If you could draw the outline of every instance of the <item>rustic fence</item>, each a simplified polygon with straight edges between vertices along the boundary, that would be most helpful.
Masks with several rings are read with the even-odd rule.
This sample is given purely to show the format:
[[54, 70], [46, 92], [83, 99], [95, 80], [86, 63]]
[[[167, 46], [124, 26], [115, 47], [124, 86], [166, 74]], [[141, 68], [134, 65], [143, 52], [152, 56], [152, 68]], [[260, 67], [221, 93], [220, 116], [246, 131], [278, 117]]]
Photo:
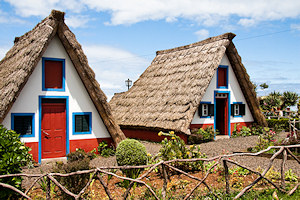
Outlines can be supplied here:
[[[27, 199], [31, 199], [28, 195], [28, 193], [34, 186], [37, 182], [46, 177], [47, 181], [46, 199], [51, 199], [50, 188], [50, 183], [51, 181], [65, 193], [73, 197], [77, 200], [82, 196], [89, 186], [93, 179], [98, 179], [104, 189], [106, 194], [110, 200], [114, 199], [108, 186], [103, 179], [102, 174], [116, 177], [116, 178], [130, 181], [129, 187], [127, 189], [124, 193], [122, 198], [126, 200], [135, 182], [144, 185], [148, 189], [155, 199], [160, 199], [154, 191], [143, 179], [149, 175], [155, 169], [160, 167], [161, 169], [163, 179], [162, 194], [162, 199], [166, 199], [167, 186], [168, 182], [168, 171], [172, 170], [177, 172], [197, 181], [199, 182], [196, 185], [183, 199], [189, 199], [197, 188], [202, 184], [214, 195], [215, 195], [210, 187], [206, 182], [208, 176], [212, 173], [211, 170], [218, 165], [223, 165], [224, 169], [225, 183], [226, 193], [230, 193], [230, 182], [229, 184], [230, 177], [228, 164], [232, 164], [244, 168], [257, 175], [257, 178], [250, 184], [245, 187], [236, 195], [234, 199], [241, 197], [246, 192], [249, 190], [261, 180], [265, 180], [275, 188], [284, 193], [291, 195], [296, 191], [300, 184], [299, 182], [289, 192], [285, 188], [285, 178], [286, 162], [288, 158], [288, 154], [293, 159], [300, 164], [299, 158], [293, 154], [290, 148], [300, 148], [300, 144], [295, 145], [283, 146], [271, 146], [266, 149], [256, 153], [239, 153], [217, 156], [210, 158], [188, 159], [179, 159], [167, 161], [162, 161], [156, 164], [140, 166], [123, 166], [101, 167], [94, 169], [74, 172], [67, 174], [56, 173], [40, 174], [18, 174], [0, 175], [0, 179], [3, 178], [20, 176], [25, 177], [35, 177], [37, 178], [25, 192], [23, 192], [12, 186], [4, 183], [0, 183], [0, 187], [8, 188], [18, 193]], [[254, 170], [237, 162], [230, 159], [236, 156], [259, 156], [264, 153], [272, 149], [278, 149], [269, 160], [268, 166], [261, 172]], [[72, 193], [54, 178], [54, 176], [66, 177], [69, 176], [83, 174], [88, 174], [92, 174], [89, 180], [83, 189], [77, 194]], [[172, 165], [176, 162], [195, 162], [197, 161], [201, 161], [205, 162], [216, 161], [207, 171], [201, 179], [177, 168]], [[282, 159], [280, 172], [281, 176], [280, 185], [278, 185], [265, 176], [273, 165], [275, 158]], [[124, 177], [109, 171], [115, 169], [119, 170], [124, 169], [147, 169], [145, 168], [150, 168], [137, 178], [135, 179]]]
[[295, 139], [297, 139], [297, 133], [296, 135], [297, 131], [299, 131], [297, 127], [296, 128], [296, 124], [300, 124], [300, 121], [296, 121], [294, 118], [293, 120], [289, 120], [289, 129], [290, 133], [294, 135]]

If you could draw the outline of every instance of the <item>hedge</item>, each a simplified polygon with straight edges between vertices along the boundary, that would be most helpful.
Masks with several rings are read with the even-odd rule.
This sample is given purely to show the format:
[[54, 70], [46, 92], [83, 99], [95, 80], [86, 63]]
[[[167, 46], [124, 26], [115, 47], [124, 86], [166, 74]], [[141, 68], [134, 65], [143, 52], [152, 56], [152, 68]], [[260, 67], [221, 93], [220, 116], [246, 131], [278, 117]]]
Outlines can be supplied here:
[[[268, 124], [268, 127], [271, 128], [272, 128], [276, 130], [280, 130], [280, 129], [282, 130], [289, 131], [289, 119], [287, 118], [283, 118], [279, 119], [268, 119], [266, 120]], [[297, 130], [298, 129], [300, 129], [300, 123], [296, 123]], [[295, 118], [296, 121], [299, 121], [299, 118]]]

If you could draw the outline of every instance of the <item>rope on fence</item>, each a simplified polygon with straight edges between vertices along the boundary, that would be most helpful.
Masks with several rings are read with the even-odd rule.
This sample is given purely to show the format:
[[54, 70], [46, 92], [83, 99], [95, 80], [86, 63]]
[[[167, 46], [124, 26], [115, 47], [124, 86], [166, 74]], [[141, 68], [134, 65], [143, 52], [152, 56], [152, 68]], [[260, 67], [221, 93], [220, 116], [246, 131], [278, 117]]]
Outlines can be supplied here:
[[[222, 162], [225, 172], [226, 193], [230, 193], [229, 176], [229, 169], [227, 163], [233, 164], [248, 170], [259, 176], [253, 182], [244, 188], [236, 195], [234, 199], [241, 197], [246, 192], [252, 188], [256, 184], [263, 179], [272, 185], [281, 192], [291, 195], [296, 191], [300, 184], [299, 182], [292, 190], [288, 191], [285, 190], [285, 185], [284, 172], [288, 154], [300, 164], [300, 160], [293, 154], [289, 148], [299, 148], [300, 144], [296, 145], [280, 146], [271, 146], [266, 149], [256, 153], [239, 153], [217, 156], [210, 158], [184, 159], [178, 159], [167, 161], [162, 161], [152, 165], [134, 166], [123, 166], [99, 167], [95, 169], [79, 171], [66, 174], [57, 173], [39, 174], [16, 174], [0, 175], [0, 179], [4, 178], [21, 176], [28, 177], [38, 177], [24, 193], [18, 189], [10, 185], [4, 183], [0, 183], [1, 187], [7, 188], [12, 190], [19, 194], [24, 198], [31, 199], [28, 195], [28, 193], [36, 183], [45, 177], [47, 177], [47, 185], [46, 198], [51, 200], [50, 187], [50, 180], [65, 193], [75, 198], [76, 200], [80, 198], [82, 194], [86, 191], [88, 187], [95, 178], [99, 179], [100, 183], [103, 187], [109, 199], [114, 200], [107, 184], [105, 184], [101, 174], [111, 175], [119, 179], [131, 181], [130, 182], [129, 186], [122, 197], [127, 198], [134, 183], [138, 183], [144, 185], [151, 193], [155, 199], [159, 199], [158, 197], [151, 187], [145, 182], [141, 180], [146, 177], [156, 168], [161, 166], [163, 175], [163, 184], [162, 193], [163, 199], [165, 199], [167, 190], [168, 176], [167, 169], [176, 171], [194, 180], [198, 181], [197, 185], [186, 195], [184, 199], [189, 199], [197, 188], [202, 184], [212, 193], [211, 189], [205, 181], [211, 172], [211, 170]], [[271, 149], [279, 149], [270, 159], [267, 168], [261, 173], [227, 158], [238, 156], [257, 156]], [[188, 173], [173, 166], [172, 163], [179, 162], [193, 162], [200, 161], [207, 162], [217, 160], [208, 170], [203, 178], [201, 179], [189, 174]], [[86, 174], [88, 173], [92, 173], [87, 183], [77, 195], [71, 192], [58, 182], [54, 177], [55, 176], [65, 177], [75, 175]], [[280, 154], [283, 154], [281, 165], [281, 188], [266, 177], [265, 176], [272, 166], [274, 161]], [[144, 169], [149, 168], [146, 172], [136, 179], [120, 176], [115, 173], [110, 172], [105, 170], [116, 169]], [[213, 193], [216, 197], [218, 195]]]

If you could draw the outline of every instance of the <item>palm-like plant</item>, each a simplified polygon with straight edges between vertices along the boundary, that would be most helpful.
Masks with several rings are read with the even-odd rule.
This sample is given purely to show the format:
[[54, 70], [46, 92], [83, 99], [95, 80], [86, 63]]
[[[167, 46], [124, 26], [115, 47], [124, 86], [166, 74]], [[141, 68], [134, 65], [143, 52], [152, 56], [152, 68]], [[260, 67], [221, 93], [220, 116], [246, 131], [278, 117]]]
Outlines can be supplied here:
[[280, 96], [281, 96], [279, 92], [275, 92], [275, 91], [271, 93], [263, 100], [263, 106], [262, 106], [264, 110], [268, 110], [270, 111], [274, 109], [279, 108], [281, 106], [282, 102], [280, 98]]
[[283, 101], [282, 108], [286, 108], [287, 107], [296, 105], [299, 98], [299, 95], [298, 94], [294, 92], [287, 91], [283, 93]]

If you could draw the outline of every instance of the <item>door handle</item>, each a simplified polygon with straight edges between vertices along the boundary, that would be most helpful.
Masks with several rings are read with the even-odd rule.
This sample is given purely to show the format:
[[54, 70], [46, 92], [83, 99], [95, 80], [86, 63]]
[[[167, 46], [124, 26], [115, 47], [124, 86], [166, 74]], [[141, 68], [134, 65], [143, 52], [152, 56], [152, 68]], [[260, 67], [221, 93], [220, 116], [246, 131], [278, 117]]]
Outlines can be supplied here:
[[43, 130], [41, 131], [48, 136], [50, 136], [50, 134]]

